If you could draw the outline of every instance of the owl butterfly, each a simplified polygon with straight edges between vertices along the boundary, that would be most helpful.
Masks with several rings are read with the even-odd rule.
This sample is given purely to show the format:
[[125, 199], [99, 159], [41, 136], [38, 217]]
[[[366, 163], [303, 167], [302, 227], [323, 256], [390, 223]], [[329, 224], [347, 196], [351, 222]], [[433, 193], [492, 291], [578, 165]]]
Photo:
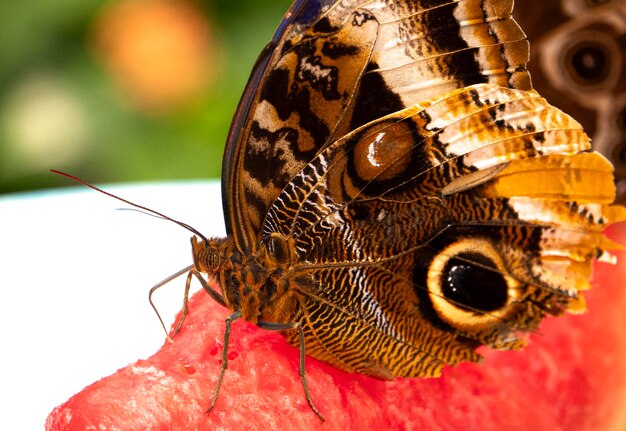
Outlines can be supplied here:
[[523, 12], [517, 11], [514, 15], [527, 33], [532, 45], [532, 59], [529, 65], [537, 90], [552, 103], [576, 117], [592, 137], [594, 149], [604, 154], [614, 165], [616, 170], [617, 200], [621, 203], [626, 203], [626, 46], [626, 0], [525, 0]]
[[[592, 148], [580, 125], [534, 92], [526, 65], [530, 51], [526, 37], [512, 17], [513, 0], [299, 0], [294, 3], [255, 66], [232, 123], [224, 158], [222, 184], [227, 237], [206, 239], [200, 235], [192, 237], [193, 262], [186, 283], [195, 275], [213, 298], [234, 312], [227, 320], [221, 381], [225, 371], [231, 322], [240, 317], [263, 328], [282, 331], [289, 342], [301, 349], [300, 373], [309, 405], [321, 418], [308, 393], [304, 370], [305, 354], [341, 369], [381, 378], [439, 376], [444, 366], [481, 359], [475, 348], [484, 345], [499, 349], [521, 349], [526, 343], [523, 333], [535, 330], [544, 316], [583, 311], [593, 259], [610, 260], [607, 250], [617, 247], [602, 235], [607, 224], [626, 219], [626, 210], [614, 204], [613, 166]], [[209, 279], [220, 285], [213, 291]]]

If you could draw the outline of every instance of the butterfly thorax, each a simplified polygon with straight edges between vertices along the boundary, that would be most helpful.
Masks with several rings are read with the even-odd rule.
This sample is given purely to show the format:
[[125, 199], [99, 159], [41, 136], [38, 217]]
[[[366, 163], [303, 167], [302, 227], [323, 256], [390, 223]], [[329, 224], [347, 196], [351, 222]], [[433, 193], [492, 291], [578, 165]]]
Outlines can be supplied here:
[[240, 311], [243, 319], [256, 324], [261, 320], [270, 322], [287, 323], [293, 321], [294, 295], [284, 274], [288, 263], [278, 261], [273, 254], [266, 249], [264, 245], [260, 245], [254, 254], [239, 252], [231, 236], [224, 238], [212, 238], [205, 240], [201, 240], [196, 237], [192, 237], [192, 250], [195, 268], [200, 272], [208, 275], [209, 279], [217, 281], [220, 287], [222, 296], [227, 307], [234, 311]]

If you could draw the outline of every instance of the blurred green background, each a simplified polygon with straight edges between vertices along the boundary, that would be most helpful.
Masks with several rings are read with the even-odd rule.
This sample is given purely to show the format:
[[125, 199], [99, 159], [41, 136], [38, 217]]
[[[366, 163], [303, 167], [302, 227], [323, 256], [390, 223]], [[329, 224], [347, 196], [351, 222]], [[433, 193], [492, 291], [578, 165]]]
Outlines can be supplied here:
[[29, 2], [0, 2], [0, 193], [68, 185], [68, 180], [48, 172], [50, 168], [65, 170], [94, 183], [219, 177], [223, 149], [231, 119], [253, 64], [262, 48], [269, 40], [292, 0], [216, 0], [199, 2], [172, 0], [118, 0], [106, 2], [91, 0], [30, 0]]
[[[51, 168], [68, 171], [92, 183], [205, 178], [220, 177], [222, 154], [230, 122], [256, 57], [271, 37], [292, 0], [30, 0], [26, 2], [0, 1], [0, 193], [70, 185], [71, 181], [47, 172]], [[606, 0], [599, 2], [570, 2], [563, 0], [527, 0], [514, 12], [531, 40], [531, 60], [529, 64], [536, 88], [551, 102], [577, 118], [592, 137], [594, 146], [615, 164], [619, 201], [626, 202], [626, 21], [626, 0]]]

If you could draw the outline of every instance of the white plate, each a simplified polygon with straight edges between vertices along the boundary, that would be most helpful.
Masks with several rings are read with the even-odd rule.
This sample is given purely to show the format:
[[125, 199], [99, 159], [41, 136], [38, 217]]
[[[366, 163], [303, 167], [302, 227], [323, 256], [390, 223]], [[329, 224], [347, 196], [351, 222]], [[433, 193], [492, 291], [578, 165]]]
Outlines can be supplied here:
[[[192, 263], [189, 241], [191, 233], [173, 223], [132, 211], [116, 211], [128, 205], [85, 188], [73, 188], [40, 192], [0, 196], [0, 320], [2, 331], [0, 359], [0, 430], [34, 430], [42, 428], [50, 411], [89, 384], [140, 358], [147, 358], [164, 343], [164, 334], [147, 300], [148, 290], [159, 281]], [[219, 182], [204, 182], [103, 186], [106, 190], [190, 224], [207, 236], [224, 236], [224, 231]], [[158, 290], [155, 300], [166, 323], [170, 323], [181, 306], [184, 284], [184, 277]]]

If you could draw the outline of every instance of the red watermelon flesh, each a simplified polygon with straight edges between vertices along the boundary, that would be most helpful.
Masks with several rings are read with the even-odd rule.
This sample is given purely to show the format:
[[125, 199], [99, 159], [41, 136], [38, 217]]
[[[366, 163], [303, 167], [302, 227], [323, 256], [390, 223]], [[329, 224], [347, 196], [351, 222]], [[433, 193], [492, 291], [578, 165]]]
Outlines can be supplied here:
[[[91, 385], [54, 410], [47, 419], [46, 430], [101, 430], [288, 429], [321, 429], [510, 430], [626, 430], [626, 252], [619, 252], [619, 265], [596, 264], [595, 287], [587, 293], [589, 313], [547, 319], [524, 351], [502, 352], [483, 349], [485, 360], [482, 364], [465, 364], [445, 370], [443, 377], [436, 379], [403, 379], [387, 381], [346, 373], [310, 358], [306, 368], [312, 398], [327, 420], [323, 425], [307, 405], [298, 374], [298, 351], [287, 344], [279, 334], [265, 331], [240, 320], [233, 324], [228, 368], [214, 411], [206, 413], [219, 375], [223, 343], [224, 319], [230, 312], [215, 303], [202, 290], [190, 300], [190, 316], [173, 344], [167, 343], [149, 359], [138, 361]], [[620, 242], [626, 243], [626, 233], [622, 225]]]

